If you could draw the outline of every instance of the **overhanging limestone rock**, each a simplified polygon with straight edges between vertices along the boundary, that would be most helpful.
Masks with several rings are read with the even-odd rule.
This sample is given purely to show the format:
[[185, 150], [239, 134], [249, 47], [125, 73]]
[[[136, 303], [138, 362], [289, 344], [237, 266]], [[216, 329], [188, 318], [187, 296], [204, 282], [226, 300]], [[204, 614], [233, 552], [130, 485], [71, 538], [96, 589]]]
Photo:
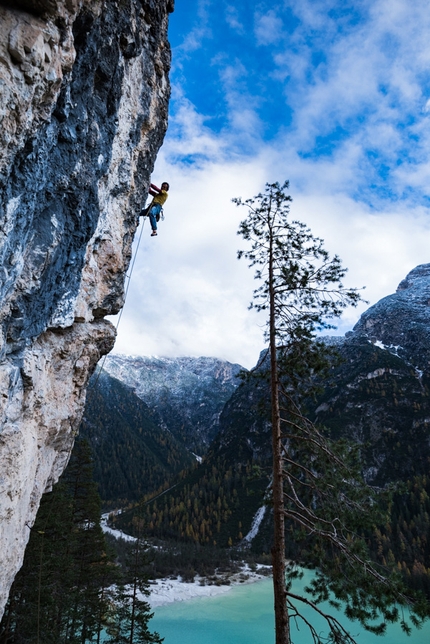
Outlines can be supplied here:
[[0, 411], [1, 415], [0, 443], [0, 614], [14, 576], [20, 565], [42, 493], [56, 481], [67, 463], [84, 406], [87, 381], [100, 357], [113, 347], [114, 327], [102, 318], [121, 309], [124, 296], [123, 285], [141, 205], [146, 196], [151, 170], [167, 126], [170, 54], [167, 38], [168, 13], [173, 9], [170, 1], [136, 0], [111, 1], [91, 0], [20, 0], [14, 3], [0, 2]]

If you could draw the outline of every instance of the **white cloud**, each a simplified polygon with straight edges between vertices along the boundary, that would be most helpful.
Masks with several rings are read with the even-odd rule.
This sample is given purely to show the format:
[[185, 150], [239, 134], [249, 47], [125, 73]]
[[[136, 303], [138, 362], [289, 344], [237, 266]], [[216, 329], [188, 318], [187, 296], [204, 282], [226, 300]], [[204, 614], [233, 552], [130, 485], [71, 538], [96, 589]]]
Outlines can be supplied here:
[[182, 93], [180, 87], [174, 86], [171, 91], [175, 101], [175, 115], [170, 117], [169, 126], [169, 143], [165, 149], [171, 160], [179, 163], [188, 162], [191, 155], [194, 163], [199, 158], [213, 161], [220, 158], [223, 154], [223, 140], [215, 136], [212, 131], [206, 123], [211, 118], [197, 112], [195, 107]]
[[241, 21], [240, 21], [238, 9], [232, 5], [227, 5], [225, 12], [226, 21], [230, 28], [237, 32], [237, 33], [241, 35], [245, 33], [245, 29]]
[[[236, 233], [239, 221], [245, 216], [245, 210], [236, 208], [231, 202], [233, 196], [250, 197], [263, 189], [265, 181], [282, 180], [288, 176], [280, 158], [280, 151], [266, 145], [256, 157], [232, 160], [217, 152], [214, 161], [207, 160], [196, 166], [172, 163], [170, 157], [172, 149], [177, 153], [177, 140], [168, 140], [160, 155], [154, 175], [154, 181], [170, 180], [171, 192], [166, 207], [166, 220], [160, 223], [159, 236], [152, 239], [146, 226], [119, 332], [116, 352], [167, 355], [214, 355], [250, 367], [254, 365], [263, 346], [263, 319], [247, 309], [255, 284], [252, 271], [236, 259], [236, 251], [244, 245]], [[320, 169], [319, 180], [312, 185], [302, 177], [309, 172], [309, 166], [303, 163], [296, 168], [290, 186], [293, 199], [291, 215], [309, 224], [314, 233], [324, 238], [329, 251], [340, 255], [349, 270], [347, 283], [352, 286], [367, 286], [364, 296], [373, 303], [394, 290], [403, 277], [416, 265], [427, 261], [429, 224], [426, 209], [410, 207], [407, 202], [378, 213], [344, 194], [334, 193], [335, 179], [324, 183]], [[201, 120], [196, 130], [188, 131], [190, 138], [179, 141], [183, 150], [193, 154], [195, 145], [199, 149], [199, 132], [208, 137]], [[345, 332], [358, 320], [359, 311], [346, 311], [340, 332]], [[213, 136], [212, 147], [218, 151], [228, 147], [228, 140], [218, 141]], [[300, 178], [307, 189], [299, 189]], [[190, 120], [194, 111], [190, 105]]]
[[300, 3], [295, 0], [284, 0], [284, 6], [290, 8], [295, 15], [300, 19], [300, 21], [310, 29], [316, 31], [323, 29], [333, 31], [335, 27], [333, 19], [329, 17], [332, 10], [336, 8], [337, 0], [300, 0]]
[[176, 47], [175, 53], [174, 64], [181, 66], [181, 59], [195, 53], [197, 51], [203, 46], [204, 41], [212, 36], [210, 25], [211, 0], [198, 0], [197, 5], [197, 20], [195, 25], [185, 36], [181, 44]]
[[120, 328], [116, 348], [118, 352], [166, 355], [216, 355], [250, 367], [256, 360], [263, 341], [257, 316], [247, 309], [254, 287], [253, 276], [244, 263], [236, 261], [236, 253], [241, 243], [236, 234], [239, 221], [244, 215], [231, 202], [232, 196], [252, 194], [254, 190], [255, 168], [240, 164], [218, 162], [199, 168], [171, 165], [161, 155], [153, 178], [167, 178], [171, 185], [171, 193], [165, 208], [166, 218], [159, 226], [158, 238], [150, 238], [148, 225], [144, 232]]
[[273, 9], [264, 14], [256, 13], [254, 19], [255, 22], [254, 27], [254, 31], [258, 45], [269, 45], [281, 40], [283, 33], [283, 22]]
[[[420, 2], [413, 11], [405, 1], [393, 2], [381, 1], [369, 3], [369, 15], [367, 20], [359, 22], [356, 27], [333, 33], [333, 20], [327, 16], [323, 22], [321, 8], [328, 11], [336, 2], [311, 2], [314, 11], [310, 11], [310, 4], [306, 2], [296, 3], [291, 7], [302, 21], [292, 36], [295, 46], [291, 48], [291, 42], [285, 41], [284, 51], [275, 51], [274, 60], [277, 77], [294, 79], [286, 86], [286, 99], [294, 110], [294, 127], [297, 145], [301, 139], [304, 145], [312, 146], [316, 135], [325, 131], [330, 132], [338, 124], [349, 128], [358, 114], [362, 117], [363, 144], [366, 136], [376, 146], [380, 145], [375, 130], [381, 121], [388, 120], [397, 125], [408, 112], [419, 113], [423, 104], [420, 74], [426, 74], [429, 66], [430, 45], [428, 39], [430, 24], [430, 15]], [[308, 38], [312, 38], [314, 49], [324, 48], [324, 63], [313, 69]], [[381, 147], [385, 147], [385, 142], [381, 140]], [[327, 38], [327, 32], [333, 36]]]
[[[367, 286], [363, 296], [372, 303], [392, 292], [411, 269], [430, 260], [428, 250], [430, 220], [424, 199], [430, 182], [430, 100], [425, 80], [430, 64], [430, 15], [424, 3], [417, 3], [412, 11], [405, 0], [375, 0], [359, 3], [364, 17], [354, 25], [328, 14], [340, 4], [335, 0], [304, 0], [286, 3], [300, 21], [289, 41], [283, 39], [280, 7], [259, 16], [255, 24], [257, 41], [273, 44], [273, 69], [279, 81], [285, 82], [285, 100], [293, 110], [292, 122], [269, 144], [262, 140], [261, 97], [252, 95], [248, 82], [249, 70], [242, 61], [219, 58], [220, 80], [227, 115], [218, 135], [210, 129], [210, 115], [201, 114], [177, 86], [174, 90], [174, 110], [168, 135], [153, 176], [155, 183], [167, 179], [172, 187], [158, 238], [153, 239], [146, 228], [119, 331], [117, 352], [168, 355], [215, 355], [251, 367], [263, 345], [262, 319], [247, 309], [255, 284], [245, 263], [236, 261], [236, 251], [242, 244], [236, 233], [238, 222], [246, 215], [230, 203], [233, 196], [251, 197], [263, 189], [265, 181], [291, 180], [292, 216], [308, 223], [314, 233], [325, 239], [328, 250], [339, 255], [349, 269], [347, 283], [352, 286]], [[337, 127], [344, 128], [330, 153], [315, 153], [315, 141], [332, 136]], [[366, 306], [346, 312], [341, 323], [341, 333], [352, 327]], [[312, 67], [312, 51], [324, 51], [319, 66]], [[387, 165], [387, 181], [377, 174], [382, 161]], [[230, 10], [231, 28], [238, 14]]]

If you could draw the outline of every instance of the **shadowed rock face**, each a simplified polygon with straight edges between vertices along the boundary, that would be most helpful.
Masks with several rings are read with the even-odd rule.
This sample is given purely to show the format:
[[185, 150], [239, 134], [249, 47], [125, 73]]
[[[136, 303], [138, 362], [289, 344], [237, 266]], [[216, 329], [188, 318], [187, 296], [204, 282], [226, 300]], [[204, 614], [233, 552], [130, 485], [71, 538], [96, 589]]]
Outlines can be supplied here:
[[17, 0], [0, 3], [0, 412], [2, 419], [0, 434], [0, 614], [14, 575], [19, 568], [42, 493], [56, 481], [67, 463], [84, 408], [86, 383], [100, 357], [113, 347], [115, 331], [103, 317], [118, 311], [124, 303], [123, 283], [141, 205], [145, 199], [154, 161], [167, 127], [170, 51], [166, 36], [168, 12], [174, 9], [170, 1], [132, 0], [105, 2], [97, 0]]
[[416, 475], [427, 474], [430, 460], [430, 264], [415, 267], [399, 285], [396, 292], [382, 299], [363, 313], [355, 327], [339, 345], [342, 362], [334, 371], [316, 410], [318, 421], [330, 428], [334, 437], [347, 436], [362, 444], [367, 478], [372, 484], [383, 485], [389, 481], [412, 479]]
[[380, 343], [421, 370], [428, 370], [430, 363], [430, 264], [423, 264], [413, 269], [399, 285], [395, 294], [390, 295], [382, 299], [364, 313], [354, 328], [353, 335], [365, 335], [370, 341]]

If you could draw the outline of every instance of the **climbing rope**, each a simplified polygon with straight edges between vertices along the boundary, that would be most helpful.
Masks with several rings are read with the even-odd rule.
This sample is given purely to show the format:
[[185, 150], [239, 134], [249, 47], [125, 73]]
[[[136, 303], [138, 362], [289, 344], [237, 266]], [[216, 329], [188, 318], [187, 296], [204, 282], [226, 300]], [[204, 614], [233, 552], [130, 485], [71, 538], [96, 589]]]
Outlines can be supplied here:
[[[126, 277], [128, 280], [127, 285], [125, 291], [124, 302], [119, 314], [117, 322], [115, 326], [116, 331], [118, 331], [119, 326], [127, 298], [133, 271], [141, 241], [142, 236], [146, 217], [142, 217], [143, 220], [136, 248], [130, 268], [129, 273]], [[88, 391], [94, 390], [96, 388], [107, 357], [107, 355], [105, 355], [100, 365], [94, 384], [88, 387]]]
[[[124, 303], [121, 309], [117, 323], [115, 327], [117, 331], [119, 326], [127, 298], [129, 288], [134, 267], [138, 252], [141, 240], [145, 222], [145, 218], [143, 217], [142, 227], [141, 228], [136, 249], [131, 266], [129, 273], [126, 277], [128, 281], [125, 292]], [[106, 356], [103, 357], [106, 358]]]

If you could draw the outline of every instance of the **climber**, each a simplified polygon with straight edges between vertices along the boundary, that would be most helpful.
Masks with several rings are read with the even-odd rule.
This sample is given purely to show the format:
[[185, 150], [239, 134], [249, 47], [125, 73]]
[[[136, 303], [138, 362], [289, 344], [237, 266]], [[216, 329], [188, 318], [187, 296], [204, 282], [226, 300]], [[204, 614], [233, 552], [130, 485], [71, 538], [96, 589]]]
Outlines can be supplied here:
[[157, 222], [159, 221], [162, 208], [168, 197], [169, 184], [167, 182], [163, 182], [160, 188], [151, 183], [148, 193], [154, 197], [148, 208], [144, 209], [141, 214], [141, 216], [149, 215], [152, 231], [151, 236], [157, 236]]

